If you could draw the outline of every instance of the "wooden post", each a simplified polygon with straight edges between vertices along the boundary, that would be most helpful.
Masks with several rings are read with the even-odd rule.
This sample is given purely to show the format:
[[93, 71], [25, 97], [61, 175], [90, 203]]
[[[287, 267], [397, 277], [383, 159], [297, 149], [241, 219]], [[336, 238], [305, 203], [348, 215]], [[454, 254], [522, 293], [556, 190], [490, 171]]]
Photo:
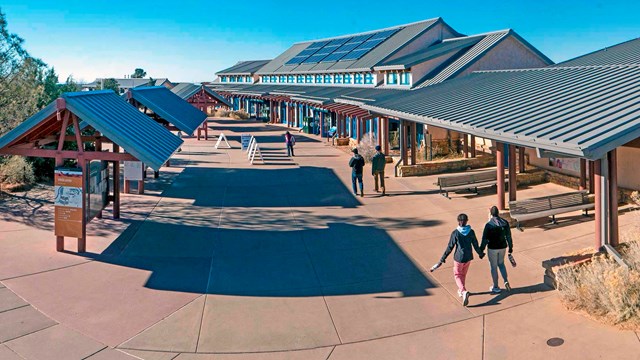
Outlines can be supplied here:
[[587, 166], [586, 161], [586, 159], [581, 158], [580, 161], [580, 177], [579, 190], [584, 190], [586, 189], [586, 185], [587, 179], [586, 180], [587, 175], [586, 166]]
[[606, 207], [603, 206], [602, 175], [602, 171], [601, 160], [597, 160], [593, 162], [594, 166], [594, 171], [593, 175], [595, 195], [595, 239], [594, 248], [598, 252], [603, 244], [602, 227], [603, 217], [606, 217]]
[[[87, 181], [87, 162], [82, 155], [79, 155], [78, 161], [78, 165], [82, 168], [82, 191], [84, 204], [83, 205], [82, 224], [82, 228], [81, 237], [77, 239], [77, 252], [82, 253], [86, 252], [86, 226], [87, 220], [86, 216], [87, 208], [87, 202], [85, 196], [87, 189], [86, 185]], [[75, 119], [74, 123], [77, 127], [77, 119]], [[76, 136], [80, 136], [79, 132]]]
[[509, 201], [516, 201], [517, 192], [516, 159], [516, 152], [515, 145], [509, 145], [509, 154], [508, 158], [509, 172], [509, 182], [508, 186], [509, 190]]
[[[120, 219], [120, 161], [114, 161], [113, 164], [114, 168], [113, 173], [113, 184], [114, 182], [113, 191], [113, 219]], [[113, 153], [119, 153], [119, 145], [113, 144]]]
[[593, 161], [589, 161], [588, 166], [589, 164], [589, 174], [588, 172], [589, 179], [589, 192], [590, 194], [594, 194], [595, 190], [595, 179], [594, 175], [595, 171], [595, 162]]
[[417, 161], [417, 133], [416, 135], [417, 129], [417, 123], [415, 122], [410, 122], [410, 133], [411, 157], [411, 165], [416, 165]]
[[401, 120], [400, 127], [401, 135], [400, 133], [401, 139], [401, 149], [402, 163], [404, 166], [408, 165], [408, 160], [407, 143], [408, 139], [407, 134], [407, 128], [405, 120]]
[[[102, 144], [101, 135], [100, 133], [96, 131], [95, 135], [96, 137], [95, 146], [95, 150], [98, 152], [102, 152]], [[101, 219], [102, 219], [103, 213], [103, 211], [101, 210], [96, 214], [96, 218]]]
[[382, 149], [382, 135], [383, 137], [382, 124], [383, 122], [381, 117], [377, 117], [377, 145], [381, 147]]
[[503, 144], [499, 142], [495, 142], [496, 152], [497, 178], [497, 198], [498, 196], [497, 206], [499, 210], [505, 210], [505, 187], [504, 174], [505, 176], [504, 167], [504, 151]]
[[361, 119], [360, 119], [356, 117], [356, 127], [355, 131], [356, 137], [356, 143], [360, 143], [362, 127], [361, 124]]
[[383, 124], [384, 129], [383, 133], [384, 139], [384, 151], [385, 155], [389, 155], [390, 148], [389, 129], [389, 118], [385, 117], [383, 121], [384, 125]]
[[518, 148], [518, 153], [519, 159], [518, 157], [519, 169], [519, 173], [524, 173], [526, 172], [525, 155], [525, 148], [521, 146], [519, 147]]
[[476, 139], [474, 135], [471, 135], [471, 157], [475, 158], [477, 156], [476, 149]]
[[[62, 120], [62, 123], [59, 137], [57, 150], [59, 152], [63, 150], [65, 135], [66, 137], [66, 129], [67, 129], [70, 116], [70, 112], [65, 110], [61, 110], [64, 112], [64, 116]], [[56, 251], [60, 252], [64, 251], [64, 236], [56, 236]], [[60, 156], [55, 157], [55, 166], [64, 166], [64, 159]], [[61, 111], [59, 111], [58, 115], [59, 119], [62, 116]]]
[[618, 208], [618, 189], [617, 166], [617, 150], [615, 149], [608, 153], [609, 187], [608, 196], [609, 194], [609, 229], [610, 231], [609, 244], [614, 247], [619, 244]]
[[468, 158], [469, 156], [469, 144], [468, 135], [466, 134], [461, 134], [463, 137], [463, 158]]

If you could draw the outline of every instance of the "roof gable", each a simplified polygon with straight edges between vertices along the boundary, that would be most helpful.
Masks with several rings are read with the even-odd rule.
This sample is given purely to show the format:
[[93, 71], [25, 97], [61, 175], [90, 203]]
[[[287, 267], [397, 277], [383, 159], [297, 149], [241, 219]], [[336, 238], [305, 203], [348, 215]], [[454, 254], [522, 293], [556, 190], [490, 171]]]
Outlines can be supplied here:
[[150, 109], [162, 118], [188, 134], [192, 134], [202, 123], [206, 118], [205, 114], [175, 94], [170, 90], [162, 86], [156, 87], [141, 87], [130, 89], [129, 92], [132, 98]]

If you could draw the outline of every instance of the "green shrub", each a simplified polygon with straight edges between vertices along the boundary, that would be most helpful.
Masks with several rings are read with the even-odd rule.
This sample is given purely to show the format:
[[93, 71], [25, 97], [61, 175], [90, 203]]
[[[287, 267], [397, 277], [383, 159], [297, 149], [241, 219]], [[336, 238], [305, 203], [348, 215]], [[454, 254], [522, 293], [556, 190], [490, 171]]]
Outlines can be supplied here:
[[35, 176], [33, 166], [24, 157], [18, 156], [10, 156], [5, 158], [0, 165], [0, 181], [9, 184], [16, 184], [29, 185], [35, 183]]

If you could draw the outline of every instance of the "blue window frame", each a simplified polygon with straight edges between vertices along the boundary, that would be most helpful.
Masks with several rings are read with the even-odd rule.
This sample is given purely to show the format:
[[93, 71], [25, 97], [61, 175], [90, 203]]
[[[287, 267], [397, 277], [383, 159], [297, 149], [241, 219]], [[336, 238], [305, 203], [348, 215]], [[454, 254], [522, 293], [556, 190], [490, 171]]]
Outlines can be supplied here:
[[245, 82], [252, 82], [252, 80], [251, 76], [246, 76], [245, 78]]
[[368, 73], [364, 75], [364, 84], [368, 85], [372, 85], [373, 83], [373, 78], [374, 80], [373, 74], [369, 73]]
[[313, 76], [311, 75], [306, 75], [305, 78], [305, 83], [313, 83]]
[[404, 72], [400, 74], [400, 84], [403, 85], [410, 85], [410, 73], [408, 72]]
[[332, 76], [330, 75], [324, 75], [324, 83], [329, 84], [333, 83], [332, 82]]
[[288, 77], [287, 75], [287, 83], [295, 83], [295, 77], [293, 75], [289, 75]]
[[354, 83], [357, 84], [363, 84], [363, 75], [361, 74], [355, 74], [354, 77]]
[[236, 77], [234, 76], [230, 76], [230, 82], [235, 83], [236, 81]]
[[286, 81], [286, 77], [285, 75], [281, 75], [279, 78], [279, 82], [281, 83], [285, 83]]
[[343, 75], [341, 74], [338, 74], [334, 75], [334, 83], [337, 84], [342, 84], [343, 79]]
[[304, 76], [302, 75], [297, 75], [297, 81], [295, 82], [300, 83], [304, 83]]
[[323, 76], [321, 75], [316, 75], [315, 78], [315, 83], [319, 83], [319, 84], [323, 83]]
[[349, 74], [345, 74], [344, 77], [344, 84], [351, 84], [352, 82], [352, 76]]
[[273, 75], [270, 78], [270, 82], [272, 83], [276, 83], [277, 81], [277, 76]]
[[397, 85], [398, 83], [398, 74], [396, 73], [388, 73], [386, 79], [387, 79], [386, 83], [388, 84], [386, 85]]
[[221, 78], [221, 82], [225, 83], [229, 81], [228, 80], [227, 76], [222, 76]]

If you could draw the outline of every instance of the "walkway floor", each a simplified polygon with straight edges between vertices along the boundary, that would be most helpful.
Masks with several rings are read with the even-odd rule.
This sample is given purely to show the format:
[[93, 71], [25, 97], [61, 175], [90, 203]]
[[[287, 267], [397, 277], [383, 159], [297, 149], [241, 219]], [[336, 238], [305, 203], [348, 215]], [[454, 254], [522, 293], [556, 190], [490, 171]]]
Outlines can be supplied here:
[[[215, 134], [224, 131], [234, 149], [214, 150], [214, 142], [190, 139], [158, 180], [148, 179], [146, 196], [124, 195], [121, 221], [109, 220], [110, 213], [89, 225], [88, 254], [55, 253], [52, 229], [51, 189], [38, 189], [0, 201], [0, 359], [323, 359], [469, 359], [628, 358], [640, 351], [640, 339], [635, 332], [614, 330], [563, 309], [555, 292], [543, 285], [541, 261], [593, 245], [594, 220], [579, 215], [563, 217], [558, 225], [539, 224], [514, 233], [517, 268], [508, 268], [513, 291], [494, 296], [488, 292], [491, 282], [486, 259], [473, 261], [467, 283], [473, 295], [466, 309], [458, 300], [450, 261], [433, 274], [427, 271], [441, 256], [458, 213], [466, 212], [479, 232], [495, 197], [490, 189], [475, 195], [460, 193], [447, 200], [435, 192], [434, 177], [386, 178], [389, 196], [382, 197], [372, 192], [372, 177], [365, 176], [365, 198], [351, 194], [348, 156], [314, 137], [298, 136], [295, 158], [288, 158], [282, 146], [284, 128], [231, 120], [211, 121]], [[256, 134], [267, 164], [251, 166], [239, 146], [239, 133]], [[545, 184], [518, 191], [521, 198], [566, 191], [560, 186]], [[623, 214], [619, 220], [625, 229], [636, 221], [634, 214]], [[546, 344], [549, 338], [562, 338], [565, 342], [556, 348]]]

